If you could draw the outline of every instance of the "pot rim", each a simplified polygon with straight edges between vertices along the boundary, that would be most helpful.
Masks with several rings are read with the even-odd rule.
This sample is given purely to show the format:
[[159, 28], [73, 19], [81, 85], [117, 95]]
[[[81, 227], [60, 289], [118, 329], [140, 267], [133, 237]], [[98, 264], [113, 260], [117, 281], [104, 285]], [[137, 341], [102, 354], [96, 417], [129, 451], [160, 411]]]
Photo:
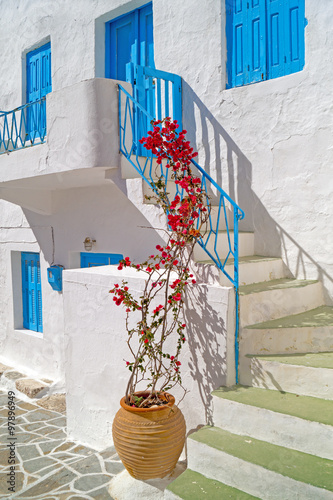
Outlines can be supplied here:
[[[125, 403], [125, 396], [120, 400], [120, 404], [122, 408], [128, 411], [136, 413], [144, 413], [165, 410], [163, 409], [170, 408], [175, 404], [175, 400], [174, 396], [169, 393], [165, 392], [160, 393], [168, 400], [168, 403], [164, 405], [148, 408], [141, 408], [130, 406]], [[138, 396], [143, 395], [147, 395], [150, 393], [147, 391], [139, 391], [141, 392], [137, 392], [134, 394]]]

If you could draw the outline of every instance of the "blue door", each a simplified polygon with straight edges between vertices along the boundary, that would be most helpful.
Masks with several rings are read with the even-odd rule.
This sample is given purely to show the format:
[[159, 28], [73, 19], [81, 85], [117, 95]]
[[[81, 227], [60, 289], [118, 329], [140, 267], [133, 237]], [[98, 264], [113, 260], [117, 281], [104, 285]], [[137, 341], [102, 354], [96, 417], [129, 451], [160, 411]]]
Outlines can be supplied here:
[[49, 42], [43, 46], [27, 54], [27, 103], [36, 103], [27, 108], [27, 133], [30, 134], [30, 138], [32, 141], [37, 137], [45, 137], [46, 133], [46, 107], [45, 100], [40, 100], [52, 91], [51, 72], [51, 47]]
[[93, 253], [89, 253], [83, 252], [80, 254], [81, 260], [81, 268], [92, 267], [107, 265], [114, 264], [118, 264], [121, 259], [123, 259], [123, 254], [115, 254]]
[[145, 6], [122, 16], [106, 24], [106, 77], [119, 80], [126, 81], [126, 64], [130, 62], [154, 68], [153, 19], [152, 4], [150, 3]]
[[40, 262], [40, 257], [38, 253], [21, 253], [22, 275], [22, 289], [23, 311], [23, 327], [38, 332], [43, 332], [42, 319], [42, 298], [41, 285]]

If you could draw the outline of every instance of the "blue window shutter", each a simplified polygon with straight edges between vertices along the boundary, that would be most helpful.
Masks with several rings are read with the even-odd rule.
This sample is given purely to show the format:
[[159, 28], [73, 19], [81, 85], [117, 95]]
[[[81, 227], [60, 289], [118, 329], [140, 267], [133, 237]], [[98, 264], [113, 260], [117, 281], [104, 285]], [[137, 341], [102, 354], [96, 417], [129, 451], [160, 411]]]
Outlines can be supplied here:
[[233, 0], [227, 7], [226, 29], [228, 53], [228, 87], [240, 86], [245, 84], [247, 79], [247, 67], [246, 60], [247, 56], [246, 52], [247, 32], [247, 2], [244, 0]]
[[22, 290], [23, 312], [23, 327], [34, 331], [43, 332], [42, 321], [42, 296], [41, 287], [40, 264], [39, 255], [34, 253], [22, 253], [21, 260], [22, 258]]
[[80, 254], [81, 268], [101, 266], [105, 265], [118, 264], [120, 260], [124, 258], [122, 254], [109, 254], [99, 253], [83, 252]]
[[265, 0], [248, 0], [247, 3], [248, 7], [247, 24], [247, 36], [245, 52], [246, 57], [244, 58], [245, 66], [247, 63], [247, 74], [246, 83], [252, 83], [266, 79], [266, 5]]
[[304, 35], [305, 5], [304, 0], [285, 0], [284, 5], [284, 17], [285, 39], [285, 74], [290, 74], [302, 70], [304, 66], [305, 58]]
[[267, 44], [268, 66], [268, 78], [274, 78], [282, 76], [285, 74], [285, 21], [284, 8], [285, 0], [267, 0]]
[[26, 58], [27, 62], [27, 102], [34, 102], [52, 91], [51, 72], [51, 46], [49, 42], [43, 46], [35, 50], [28, 53]]
[[[51, 46], [49, 42], [43, 46], [35, 50], [28, 53], [26, 58], [27, 66], [27, 103], [32, 103], [38, 101], [52, 91], [51, 70]], [[37, 137], [44, 137], [46, 133], [46, 109], [45, 102], [42, 102], [28, 108], [27, 109], [27, 127], [26, 132], [30, 135], [30, 139], [33, 140]]]
[[29, 329], [30, 329], [29, 311], [30, 309], [29, 286], [29, 262], [28, 257], [23, 253], [21, 257], [22, 261], [22, 290], [23, 312], [23, 327]]
[[36, 267], [36, 309], [37, 331], [39, 332], [43, 332], [42, 313], [42, 301], [41, 280], [40, 265], [40, 261], [39, 254], [38, 256], [37, 254], [35, 263]]

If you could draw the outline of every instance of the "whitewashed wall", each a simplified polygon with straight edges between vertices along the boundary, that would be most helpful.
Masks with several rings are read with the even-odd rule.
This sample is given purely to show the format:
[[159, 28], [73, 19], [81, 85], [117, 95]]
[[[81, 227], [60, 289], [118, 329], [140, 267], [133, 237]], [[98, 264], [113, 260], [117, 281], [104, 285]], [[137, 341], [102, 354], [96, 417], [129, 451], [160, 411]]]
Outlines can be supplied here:
[[332, 174], [333, 152], [332, 144], [333, 114], [333, 61], [331, 56], [333, 49], [332, 27], [333, 17], [333, 2], [305, 0], [306, 17], [309, 21], [305, 31], [305, 66], [303, 71], [280, 78], [232, 89], [225, 90], [225, 62], [226, 58], [224, 3], [216, 0], [154, 1], [155, 45], [155, 61], [157, 67], [180, 74], [184, 80], [184, 125], [190, 134], [191, 140], [200, 153], [200, 162], [235, 199], [247, 214], [241, 227], [255, 230], [255, 246], [257, 254], [281, 256], [296, 276], [323, 280], [327, 293], [327, 300], [331, 301], [333, 294], [333, 185]]
[[[119, 401], [124, 395], [129, 375], [125, 362], [130, 355], [126, 342], [125, 318], [126, 314], [124, 308], [116, 306], [109, 291], [115, 283], [119, 283], [125, 278], [131, 291], [138, 299], [145, 281], [140, 272], [130, 269], [119, 271], [113, 266], [106, 267], [64, 271], [64, 296], [66, 367], [67, 413], [68, 431], [72, 438], [76, 438], [91, 446], [101, 449], [112, 443], [111, 429], [113, 418], [119, 407]], [[193, 286], [185, 308], [185, 320], [188, 327], [185, 333], [187, 340], [183, 347], [181, 356], [183, 385], [189, 392], [179, 406], [186, 417], [187, 432], [206, 422], [212, 423], [212, 401], [211, 390], [226, 383], [227, 365], [233, 366], [233, 345], [228, 345], [228, 338], [232, 339], [234, 329], [233, 300], [233, 289], [201, 284]], [[183, 395], [183, 390], [171, 390], [178, 401]]]
[[[309, 22], [305, 30], [306, 63], [303, 71], [289, 76], [244, 87], [225, 90], [225, 73], [226, 51], [224, 28], [224, 2], [219, 0], [154, 0], [155, 63], [157, 68], [179, 74], [183, 77], [184, 123], [194, 147], [200, 151], [200, 162], [237, 201], [247, 214], [242, 227], [255, 230], [256, 253], [270, 255], [282, 255], [286, 263], [297, 276], [322, 279], [327, 289], [327, 301], [333, 295], [332, 212], [332, 107], [333, 73], [331, 28], [333, 20], [333, 3], [326, 0], [306, 1], [306, 16]], [[148, 223], [114, 186], [109, 186], [80, 188], [62, 191], [54, 196], [54, 209], [52, 215], [39, 215], [6, 202], [0, 204], [1, 249], [0, 262], [1, 299], [0, 353], [3, 357], [48, 377], [60, 377], [63, 372], [63, 298], [46, 283], [46, 268], [52, 261], [52, 241], [50, 227], [54, 228], [55, 262], [70, 267], [76, 267], [85, 236], [94, 236], [97, 242], [94, 252], [121, 252], [139, 260], [160, 240], [152, 231], [145, 232], [140, 226]], [[0, 109], [13, 109], [24, 102], [25, 54], [37, 46], [51, 39], [52, 51], [52, 85], [55, 92], [95, 77], [104, 77], [104, 22], [144, 4], [145, 0], [126, 2], [122, 0], [0, 0]], [[42, 255], [43, 297], [45, 328], [44, 339], [30, 337], [14, 330], [13, 295], [13, 253], [40, 249]], [[13, 153], [22, 159], [21, 167], [32, 168], [29, 158], [32, 150]], [[38, 182], [47, 171], [31, 168]], [[35, 360], [29, 358], [33, 341]]]

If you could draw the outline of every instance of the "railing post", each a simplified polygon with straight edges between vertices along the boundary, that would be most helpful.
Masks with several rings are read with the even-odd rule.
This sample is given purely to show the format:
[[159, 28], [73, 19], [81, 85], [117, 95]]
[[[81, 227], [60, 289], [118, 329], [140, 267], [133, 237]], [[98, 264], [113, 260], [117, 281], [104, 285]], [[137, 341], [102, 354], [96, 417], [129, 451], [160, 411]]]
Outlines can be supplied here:
[[235, 366], [236, 384], [240, 383], [239, 382], [239, 279], [238, 268], [239, 264], [238, 239], [238, 224], [239, 216], [237, 207], [234, 207], [234, 278], [235, 300]]

